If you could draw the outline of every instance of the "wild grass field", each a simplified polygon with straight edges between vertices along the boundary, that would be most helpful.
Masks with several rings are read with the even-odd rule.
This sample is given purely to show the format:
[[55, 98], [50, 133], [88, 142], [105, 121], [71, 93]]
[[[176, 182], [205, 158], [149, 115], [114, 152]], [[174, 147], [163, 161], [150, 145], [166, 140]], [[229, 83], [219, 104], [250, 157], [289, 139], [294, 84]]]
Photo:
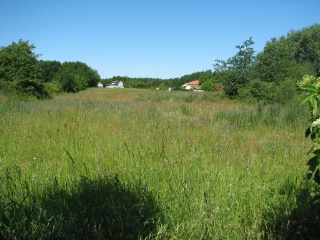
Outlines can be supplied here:
[[319, 234], [319, 221], [311, 205], [310, 194], [315, 189], [314, 183], [305, 181], [303, 177], [306, 171], [307, 153], [311, 144], [303, 135], [308, 121], [308, 109], [298, 104], [280, 105], [255, 104], [226, 99], [218, 93], [171, 92], [130, 89], [89, 89], [80, 93], [58, 95], [52, 100], [21, 102], [0, 97], [0, 239], [311, 239]]

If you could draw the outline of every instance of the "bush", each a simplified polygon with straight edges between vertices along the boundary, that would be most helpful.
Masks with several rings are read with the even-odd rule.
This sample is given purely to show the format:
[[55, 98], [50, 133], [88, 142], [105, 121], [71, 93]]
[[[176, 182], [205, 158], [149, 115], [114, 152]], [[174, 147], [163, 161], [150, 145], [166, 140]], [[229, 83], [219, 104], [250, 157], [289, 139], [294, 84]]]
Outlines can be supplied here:
[[40, 80], [33, 80], [25, 79], [27, 80], [22, 80], [18, 82], [17, 81], [16, 88], [17, 92], [19, 95], [26, 96], [33, 96], [37, 98], [38, 99], [46, 99], [50, 98], [50, 95], [46, 88], [45, 83]]
[[287, 103], [297, 97], [298, 93], [298, 90], [295, 84], [296, 81], [292, 79], [286, 79], [280, 83], [275, 89], [275, 101], [282, 104], [285, 103]]
[[273, 84], [262, 81], [260, 79], [256, 79], [251, 81], [246, 85], [247, 86], [240, 89], [239, 90], [239, 97], [243, 99], [250, 99], [263, 100], [266, 102], [272, 102], [274, 98], [273, 93]]

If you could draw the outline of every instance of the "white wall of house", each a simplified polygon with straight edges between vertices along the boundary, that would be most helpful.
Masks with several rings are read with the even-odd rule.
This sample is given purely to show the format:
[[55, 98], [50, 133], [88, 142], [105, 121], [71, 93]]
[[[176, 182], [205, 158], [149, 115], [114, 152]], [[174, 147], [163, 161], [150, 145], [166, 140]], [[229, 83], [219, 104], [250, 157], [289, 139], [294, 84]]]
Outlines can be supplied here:
[[117, 82], [118, 83], [114, 82], [106, 86], [106, 88], [124, 88], [123, 82], [121, 81]]

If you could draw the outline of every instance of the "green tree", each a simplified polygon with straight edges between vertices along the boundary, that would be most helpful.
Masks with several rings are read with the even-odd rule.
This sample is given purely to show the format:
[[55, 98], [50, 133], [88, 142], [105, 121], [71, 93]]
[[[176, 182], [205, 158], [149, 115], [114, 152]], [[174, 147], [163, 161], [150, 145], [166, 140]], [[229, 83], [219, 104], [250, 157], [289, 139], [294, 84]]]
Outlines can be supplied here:
[[320, 49], [320, 25], [313, 25], [311, 27], [296, 31], [290, 31], [286, 36], [282, 36], [279, 38], [273, 38], [269, 41], [266, 44], [263, 51], [257, 55], [257, 62], [252, 66], [251, 73], [251, 77], [261, 79], [262, 81], [274, 84], [274, 101], [283, 103], [292, 99], [297, 95], [298, 91], [296, 84], [305, 75], [319, 75]]
[[292, 52], [296, 61], [300, 63], [303, 63], [308, 66], [310, 65], [312, 66], [316, 76], [320, 78], [320, 24], [314, 24], [312, 26], [295, 31], [290, 31], [287, 35], [288, 41], [295, 43], [296, 47], [296, 51]]
[[201, 89], [208, 91], [214, 91], [218, 83], [215, 79], [214, 76], [214, 74], [210, 71], [212, 70], [209, 70], [202, 72], [199, 78], [200, 86], [201, 84]]
[[246, 85], [250, 79], [250, 72], [251, 68], [255, 62], [256, 58], [254, 49], [251, 47], [254, 43], [251, 37], [242, 44], [244, 45], [237, 45], [236, 47], [238, 51], [235, 56], [231, 57], [226, 61], [220, 60], [216, 60], [216, 63], [214, 65], [214, 71], [219, 74], [224, 75], [225, 78], [223, 82], [225, 89], [226, 95], [232, 98], [236, 98], [240, 95], [238, 91], [242, 88], [246, 86]]
[[285, 80], [291, 79], [293, 85], [305, 75], [313, 75], [320, 76], [320, 25], [315, 24], [310, 27], [295, 31], [290, 31], [286, 36], [282, 36], [279, 38], [273, 38], [269, 41], [266, 44], [263, 51], [257, 55], [257, 59], [256, 63], [252, 68], [256, 78], [260, 78], [262, 81], [271, 82], [278, 84]]
[[6, 47], [0, 47], [0, 79], [3, 81], [17, 81], [25, 79], [40, 79], [41, 75], [40, 70], [38, 64], [37, 57], [40, 55], [36, 55], [33, 51], [36, 47], [27, 41], [19, 40], [18, 44], [14, 42], [12, 44]]
[[4, 92], [8, 94], [12, 94], [12, 93], [20, 95], [34, 96], [40, 99], [47, 98], [50, 96], [46, 88], [44, 83], [41, 79], [41, 71], [39, 67], [37, 57], [40, 56], [33, 52], [35, 46], [31, 44], [27, 41], [19, 40], [18, 44], [14, 42], [12, 44], [6, 47], [0, 47], [0, 89]]
[[59, 71], [61, 67], [61, 62], [57, 61], [48, 61], [40, 60], [38, 63], [38, 65], [41, 71], [41, 79], [45, 82], [51, 82], [53, 81], [55, 76]]
[[87, 64], [80, 62], [64, 62], [59, 70], [56, 74], [54, 78], [54, 81], [58, 82], [60, 84], [61, 88], [62, 91], [71, 92], [77, 92], [85, 89], [88, 87], [92, 87], [96, 86], [99, 81], [101, 80], [100, 77], [96, 71], [90, 68]]
[[298, 46], [295, 42], [289, 41], [286, 37], [282, 37], [279, 39], [273, 38], [271, 41], [267, 42], [265, 46], [264, 51], [257, 55], [257, 63], [253, 68], [257, 76], [264, 81], [268, 82], [279, 83], [285, 79], [291, 78], [293, 83], [302, 78], [306, 74], [313, 74], [314, 72], [313, 67], [305, 62], [297, 62], [294, 53], [298, 51]]

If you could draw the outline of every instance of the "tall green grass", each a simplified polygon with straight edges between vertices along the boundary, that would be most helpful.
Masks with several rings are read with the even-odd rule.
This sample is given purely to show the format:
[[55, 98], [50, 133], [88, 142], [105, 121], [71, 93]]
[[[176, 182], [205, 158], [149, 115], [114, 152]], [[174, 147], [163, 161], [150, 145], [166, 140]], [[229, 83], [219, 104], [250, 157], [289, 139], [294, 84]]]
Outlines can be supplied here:
[[79, 94], [63, 95], [47, 101], [23, 102], [3, 101], [0, 106], [0, 161], [1, 165], [0, 226], [0, 237], [4, 239], [140, 239], [269, 239], [307, 236], [308, 232], [300, 231], [314, 225], [316, 221], [306, 222], [296, 217], [298, 213], [307, 217], [309, 209], [301, 209], [302, 202], [310, 203], [309, 194], [301, 195], [301, 191], [310, 192], [314, 186], [303, 180], [308, 142], [304, 138], [303, 131], [308, 117], [305, 108], [294, 106], [247, 104], [203, 95], [199, 92], [186, 102], [188, 92], [165, 92], [122, 90], [90, 89]]

